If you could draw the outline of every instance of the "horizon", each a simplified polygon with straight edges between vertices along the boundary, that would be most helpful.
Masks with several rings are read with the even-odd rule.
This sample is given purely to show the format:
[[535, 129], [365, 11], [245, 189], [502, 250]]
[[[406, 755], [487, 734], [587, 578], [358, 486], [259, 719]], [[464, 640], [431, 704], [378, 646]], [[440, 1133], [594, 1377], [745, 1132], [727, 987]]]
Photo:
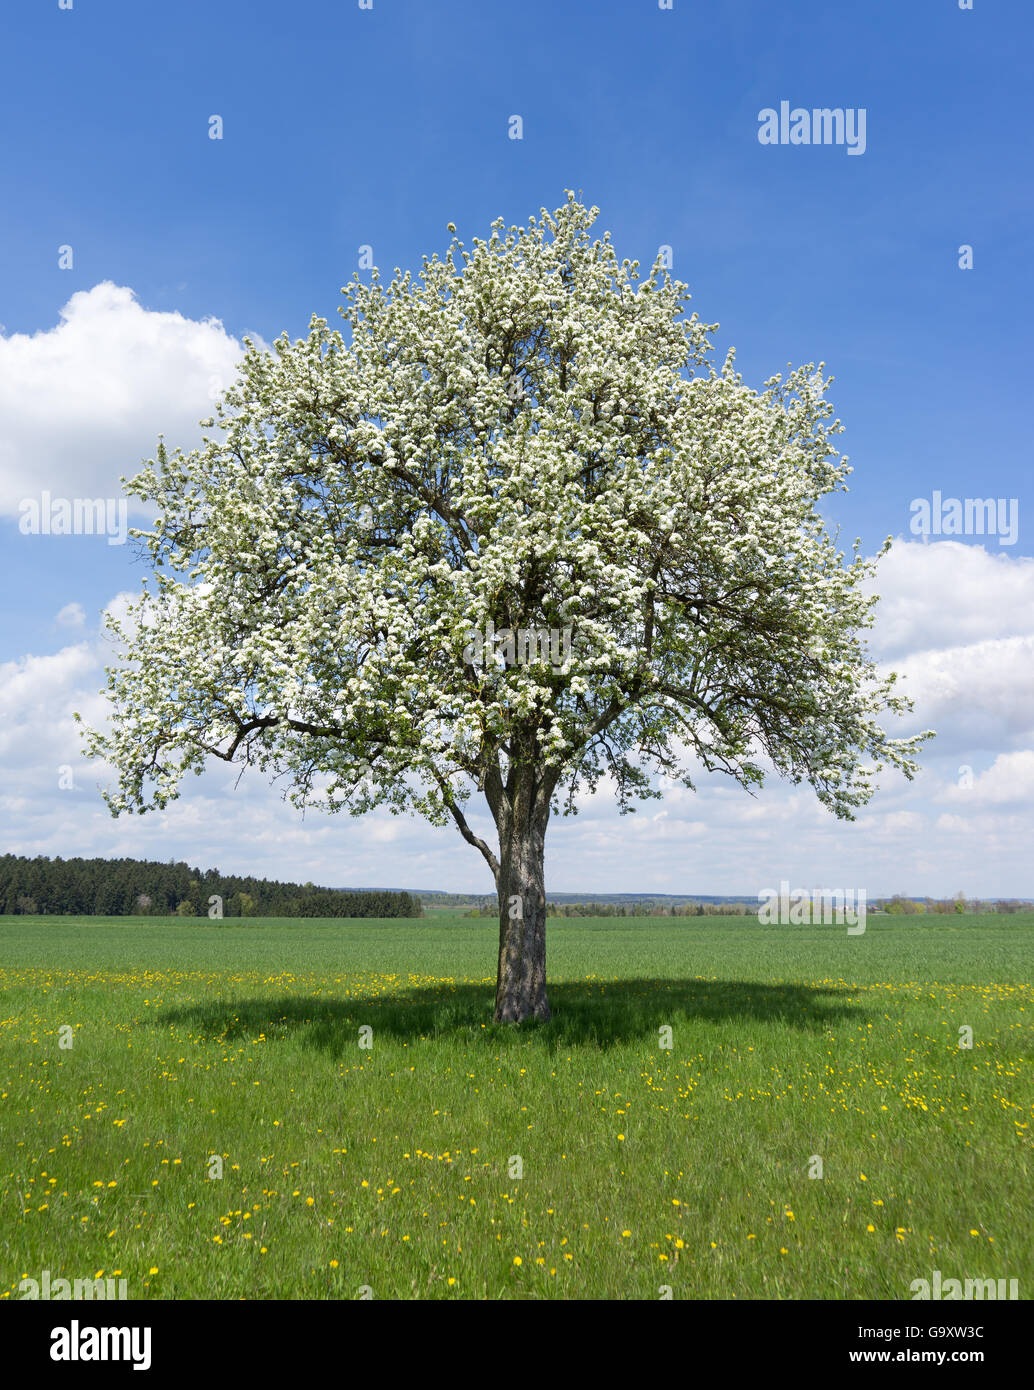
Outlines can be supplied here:
[[[206, 867], [183, 860], [139, 860], [123, 856], [122, 861], [160, 866], [180, 865], [202, 874], [255, 879], [260, 882], [275, 883], [341, 893], [403, 893], [415, 898], [446, 897], [491, 902], [496, 896], [492, 891], [480, 892], [434, 888], [408, 888], [384, 884], [354, 884], [342, 885], [310, 881], [269, 879], [258, 873], [224, 873], [216, 866]], [[723, 894], [700, 892], [659, 892], [648, 890], [624, 890], [610, 893], [591, 890], [546, 890], [546, 903], [601, 904], [636, 900], [683, 903], [749, 903], [769, 893], [777, 893], [779, 889]], [[891, 900], [949, 902], [955, 900], [959, 894], [922, 894], [861, 890], [873, 902]], [[1034, 897], [998, 894], [989, 899], [966, 894], [966, 901], [1034, 903]], [[790, 893], [805, 893], [816, 897], [841, 890], [818, 885], [808, 888], [788, 886]], [[56, 859], [69, 860], [83, 856], [42, 856], [52, 862]], [[107, 856], [94, 856], [103, 861]]]

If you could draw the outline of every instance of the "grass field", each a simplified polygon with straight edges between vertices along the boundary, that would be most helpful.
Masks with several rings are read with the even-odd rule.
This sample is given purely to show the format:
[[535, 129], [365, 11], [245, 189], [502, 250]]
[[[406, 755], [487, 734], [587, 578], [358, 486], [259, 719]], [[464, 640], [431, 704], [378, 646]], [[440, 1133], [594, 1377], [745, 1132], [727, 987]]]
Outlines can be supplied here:
[[[667, 1285], [675, 1298], [908, 1298], [915, 1278], [1018, 1278], [1021, 1299], [1034, 1291], [1032, 1107], [1034, 913], [1008, 918], [871, 919], [860, 937], [836, 927], [761, 927], [751, 920], [550, 921], [551, 1023], [510, 1029], [492, 1026], [495, 926], [440, 914], [431, 922], [257, 921], [239, 924], [143, 919], [0, 918], [0, 1296], [18, 1299], [21, 1278], [124, 1276], [131, 1298], [357, 1298], [364, 1287], [377, 1298], [658, 1298]], [[963, 1025], [973, 1029], [971, 1050], [958, 1046]], [[372, 1027], [372, 1048], [360, 1048], [360, 1027]]]

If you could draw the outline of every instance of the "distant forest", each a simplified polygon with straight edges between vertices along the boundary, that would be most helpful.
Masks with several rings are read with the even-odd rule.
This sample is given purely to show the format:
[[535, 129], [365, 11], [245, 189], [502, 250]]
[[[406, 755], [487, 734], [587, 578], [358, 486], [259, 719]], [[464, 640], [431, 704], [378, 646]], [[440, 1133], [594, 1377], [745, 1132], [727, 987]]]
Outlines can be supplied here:
[[209, 917], [209, 899], [221, 898], [223, 917], [375, 917], [380, 918], [421, 917], [420, 901], [406, 892], [371, 890], [352, 891], [221, 874], [215, 869], [203, 871], [178, 862], [164, 863], [129, 859], [33, 858], [5, 855], [0, 858], [0, 914], [10, 914]]

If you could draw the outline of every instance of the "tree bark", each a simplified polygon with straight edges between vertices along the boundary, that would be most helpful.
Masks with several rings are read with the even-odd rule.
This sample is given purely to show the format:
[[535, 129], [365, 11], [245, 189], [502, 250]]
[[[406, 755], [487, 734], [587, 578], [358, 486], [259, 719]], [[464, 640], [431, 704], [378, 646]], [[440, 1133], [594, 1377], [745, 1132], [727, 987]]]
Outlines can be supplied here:
[[500, 921], [497, 990], [494, 1017], [496, 1022], [521, 1022], [528, 1018], [547, 1020], [551, 1017], [546, 991], [544, 844], [549, 811], [548, 796], [543, 809], [528, 790], [521, 789], [499, 818], [500, 865], [497, 879]]

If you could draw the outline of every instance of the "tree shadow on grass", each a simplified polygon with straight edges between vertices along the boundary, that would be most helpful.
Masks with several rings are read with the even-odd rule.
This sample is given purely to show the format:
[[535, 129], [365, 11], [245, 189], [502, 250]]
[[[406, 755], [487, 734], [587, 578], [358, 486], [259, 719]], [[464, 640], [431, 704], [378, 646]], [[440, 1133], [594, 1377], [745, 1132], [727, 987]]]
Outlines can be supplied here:
[[661, 1026], [721, 1024], [736, 1020], [817, 1032], [849, 1016], [855, 1022], [868, 1013], [851, 1000], [858, 992], [850, 987], [643, 978], [612, 981], [553, 982], [548, 991], [553, 1017], [549, 1022], [530, 1021], [520, 1026], [493, 1024], [494, 987], [489, 984], [439, 984], [364, 999], [292, 995], [207, 1002], [163, 1012], [162, 1023], [185, 1026], [193, 1033], [212, 1040], [256, 1039], [263, 1033], [268, 1041], [291, 1037], [336, 1057], [357, 1047], [360, 1027], [368, 1024], [374, 1032], [409, 1042], [460, 1037], [490, 1041], [492, 1046], [522, 1044], [530, 1039], [551, 1050], [572, 1046], [606, 1048], [647, 1040], [657, 1043]]

